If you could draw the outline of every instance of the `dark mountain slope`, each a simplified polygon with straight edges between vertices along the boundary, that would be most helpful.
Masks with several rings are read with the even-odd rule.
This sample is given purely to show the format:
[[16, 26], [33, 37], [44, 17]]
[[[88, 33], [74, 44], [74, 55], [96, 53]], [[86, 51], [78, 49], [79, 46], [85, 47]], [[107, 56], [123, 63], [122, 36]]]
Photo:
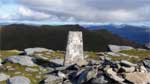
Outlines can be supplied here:
[[139, 26], [125, 25], [116, 25], [111, 24], [107, 25], [98, 25], [96, 26], [92, 25], [86, 26], [88, 29], [93, 30], [102, 29], [106, 29], [114, 34], [120, 35], [119, 36], [130, 40], [138, 43], [143, 44], [150, 42], [150, 28], [146, 26]]
[[26, 48], [33, 47], [43, 47], [52, 49], [57, 50], [65, 50], [67, 39], [68, 31], [82, 31], [83, 33], [84, 48], [85, 50], [98, 51], [106, 51], [107, 49], [107, 45], [110, 44], [124, 45], [128, 45], [136, 47], [141, 47], [140, 45], [136, 44], [125, 39], [123, 39], [119, 37], [116, 35], [114, 35], [106, 30], [102, 29], [98, 30], [88, 30], [78, 25], [69, 25], [51, 26], [46, 25], [42, 26], [37, 26], [20, 24], [14, 24], [12, 25], [4, 26], [2, 27], [0, 32], [1, 38], [1, 49], [17, 49], [22, 50]]

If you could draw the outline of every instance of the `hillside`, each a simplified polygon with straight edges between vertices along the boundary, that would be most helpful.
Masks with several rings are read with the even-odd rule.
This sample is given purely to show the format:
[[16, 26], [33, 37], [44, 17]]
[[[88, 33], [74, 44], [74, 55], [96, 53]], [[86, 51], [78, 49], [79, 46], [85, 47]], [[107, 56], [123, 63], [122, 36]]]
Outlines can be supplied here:
[[133, 42], [131, 42], [116, 35], [114, 35], [110, 32], [104, 29], [96, 30], [89, 30], [78, 25], [67, 25], [51, 26], [45, 25], [41, 26], [37, 26], [20, 24], [13, 24], [11, 25], [3, 26], [0, 31], [1, 39], [0, 45], [2, 50], [15, 49], [23, 50], [23, 49], [31, 47], [42, 47], [49, 48], [55, 50], [65, 50], [67, 39], [68, 31], [81, 31], [83, 32], [84, 50], [93, 51], [107, 51], [107, 45], [110, 44], [123, 45], [127, 45], [135, 47], [141, 47], [141, 46]]
[[94, 26], [96, 25], [90, 25], [86, 26], [87, 28], [93, 30], [102, 29], [106, 29], [114, 34], [120, 35], [119, 36], [130, 40], [141, 44], [145, 44], [149, 42], [150, 32], [150, 28], [147, 26], [136, 26], [124, 24], [120, 25], [109, 24], [105, 25], [100, 25]]

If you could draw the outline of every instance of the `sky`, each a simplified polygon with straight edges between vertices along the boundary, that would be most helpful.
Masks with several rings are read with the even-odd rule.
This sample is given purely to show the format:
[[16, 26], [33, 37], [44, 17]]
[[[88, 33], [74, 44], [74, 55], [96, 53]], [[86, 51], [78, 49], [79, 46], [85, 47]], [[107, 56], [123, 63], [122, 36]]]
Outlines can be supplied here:
[[150, 22], [150, 0], [0, 0], [0, 22], [17, 22], [28, 23], [47, 24], [57, 24], [61, 23], [65, 24], [69, 23], [73, 23], [77, 24], [82, 23], [89, 23], [93, 24], [104, 23], [135, 23], [139, 24], [140, 23], [144, 23], [149, 24]]

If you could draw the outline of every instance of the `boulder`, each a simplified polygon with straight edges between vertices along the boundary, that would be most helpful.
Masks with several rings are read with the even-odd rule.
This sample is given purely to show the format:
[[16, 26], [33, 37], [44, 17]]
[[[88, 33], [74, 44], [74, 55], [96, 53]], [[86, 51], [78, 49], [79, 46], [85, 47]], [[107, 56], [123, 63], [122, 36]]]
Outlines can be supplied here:
[[145, 73], [147, 72], [147, 70], [144, 66], [140, 66], [140, 70], [138, 71]]
[[8, 79], [7, 83], [10, 84], [30, 84], [31, 82], [29, 79], [23, 76], [15, 76], [13, 77]]
[[91, 80], [91, 84], [108, 84], [108, 80], [105, 79], [105, 76], [101, 75], [101, 76], [95, 78]]
[[135, 49], [133, 47], [129, 46], [124, 46], [112, 45], [111, 44], [109, 45], [108, 46], [110, 50], [110, 51], [114, 52], [118, 52], [124, 50], [130, 50]]
[[143, 62], [144, 66], [150, 71], [150, 59], [145, 59]]
[[0, 66], [2, 66], [2, 59], [0, 57]]
[[77, 78], [77, 83], [75, 84], [81, 84], [90, 80], [90, 79], [95, 78], [97, 74], [95, 70], [89, 70], [91, 71], [87, 70], [82, 69], [82, 70], [77, 73], [78, 79]]
[[150, 42], [148, 43], [146, 43], [145, 45], [149, 50], [150, 48]]
[[27, 56], [12, 56], [7, 58], [6, 57], [6, 61], [14, 63], [18, 63], [22, 65], [29, 66], [36, 66], [36, 65], [33, 61], [32, 59], [34, 58]]
[[117, 73], [112, 70], [112, 68], [108, 68], [110, 69], [107, 69], [106, 74], [107, 72], [108, 77], [119, 83], [121, 83], [125, 80], [121, 77], [117, 76]]
[[62, 65], [63, 65], [64, 60], [62, 59], [52, 59], [49, 61], [57, 64]]
[[24, 50], [27, 55], [32, 55], [36, 52], [46, 52], [44, 51], [52, 52], [53, 50], [48, 49], [44, 48], [36, 47], [34, 48], [30, 48], [24, 49]]
[[121, 67], [122, 70], [127, 73], [130, 73], [135, 71], [135, 67]]
[[59, 84], [63, 82], [63, 79], [60, 77], [53, 75], [48, 75], [46, 79], [44, 80], [44, 84]]
[[125, 60], [122, 60], [120, 63], [121, 66], [130, 67], [134, 67], [138, 65], [136, 64], [134, 64]]
[[134, 84], [149, 84], [150, 82], [150, 73], [136, 72], [132, 73], [126, 73], [125, 75], [125, 79]]
[[0, 81], [4, 81], [7, 80], [10, 76], [3, 73], [0, 73]]

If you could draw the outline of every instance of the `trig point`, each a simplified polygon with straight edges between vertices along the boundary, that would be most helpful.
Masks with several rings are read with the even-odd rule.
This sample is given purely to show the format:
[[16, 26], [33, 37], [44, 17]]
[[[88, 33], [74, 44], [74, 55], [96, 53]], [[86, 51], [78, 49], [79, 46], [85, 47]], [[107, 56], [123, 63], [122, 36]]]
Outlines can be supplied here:
[[83, 45], [82, 32], [78, 31], [69, 31], [68, 40], [67, 45], [65, 58], [64, 65], [66, 66], [80, 62], [84, 60], [83, 49]]

